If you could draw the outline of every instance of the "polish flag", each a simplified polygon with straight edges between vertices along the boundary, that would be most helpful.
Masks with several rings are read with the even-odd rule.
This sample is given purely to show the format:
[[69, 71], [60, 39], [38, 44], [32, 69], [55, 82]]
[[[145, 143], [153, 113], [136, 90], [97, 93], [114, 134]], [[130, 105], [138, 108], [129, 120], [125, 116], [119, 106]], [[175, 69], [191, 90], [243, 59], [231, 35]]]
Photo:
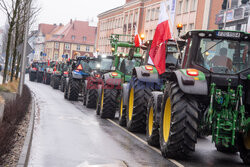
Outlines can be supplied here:
[[50, 66], [50, 61], [48, 59], [48, 66]]
[[164, 0], [161, 4], [160, 9], [159, 22], [156, 29], [154, 36], [149, 54], [151, 59], [157, 70], [159, 74], [161, 74], [165, 72], [165, 68], [166, 50], [166, 45], [165, 45], [169, 39], [173, 38], [172, 37], [171, 33], [172, 31], [170, 27], [170, 21], [169, 16], [167, 12], [167, 7], [170, 8], [171, 5], [167, 6], [167, 3]]
[[136, 27], [135, 36], [135, 47], [140, 47], [140, 46], [142, 43], [140, 36], [139, 36], [137, 28]]

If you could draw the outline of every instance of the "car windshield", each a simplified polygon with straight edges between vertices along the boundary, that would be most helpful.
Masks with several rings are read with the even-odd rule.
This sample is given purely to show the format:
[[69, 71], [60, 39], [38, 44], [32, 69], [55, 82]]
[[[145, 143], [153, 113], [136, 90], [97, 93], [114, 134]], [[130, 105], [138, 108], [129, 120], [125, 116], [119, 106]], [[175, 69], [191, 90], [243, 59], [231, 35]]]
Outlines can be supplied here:
[[167, 45], [166, 54], [166, 64], [176, 65], [175, 64], [177, 63], [178, 55], [178, 51], [176, 45]]
[[200, 42], [200, 46], [197, 57], [196, 62], [200, 65], [211, 71], [211, 72], [225, 74], [235, 74], [247, 69], [250, 68], [250, 56], [249, 58], [250, 50], [250, 42], [246, 41], [227, 40], [217, 39], [202, 38]]
[[100, 66], [100, 70], [111, 70], [113, 63], [113, 59], [101, 59]]

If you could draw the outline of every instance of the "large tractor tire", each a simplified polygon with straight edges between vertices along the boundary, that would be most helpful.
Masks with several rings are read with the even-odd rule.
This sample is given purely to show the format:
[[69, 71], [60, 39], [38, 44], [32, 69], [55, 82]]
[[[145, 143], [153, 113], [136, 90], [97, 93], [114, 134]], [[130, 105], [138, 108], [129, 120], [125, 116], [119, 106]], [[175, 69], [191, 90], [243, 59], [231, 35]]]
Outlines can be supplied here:
[[84, 81], [82, 88], [83, 104], [85, 106], [86, 106], [87, 96], [87, 88], [85, 83]]
[[67, 99], [68, 99], [68, 85], [65, 81], [64, 94], [64, 98]]
[[243, 135], [239, 136], [238, 146], [238, 149], [240, 153], [240, 156], [243, 161], [245, 165], [250, 165], [250, 128], [247, 133], [246, 131], [246, 134], [242, 136]]
[[126, 126], [126, 106], [124, 105], [124, 101], [123, 92], [121, 92], [120, 100], [119, 109], [119, 125], [124, 126]]
[[60, 82], [60, 78], [56, 76], [54, 76], [53, 79], [53, 86], [52, 84], [53, 89], [59, 89]]
[[100, 115], [101, 104], [101, 100], [102, 96], [101, 93], [102, 91], [100, 93], [99, 89], [102, 90], [102, 87], [103, 86], [98, 85], [97, 94], [97, 100], [96, 111], [96, 115]]
[[37, 72], [37, 81], [38, 83], [42, 83], [43, 79], [43, 73], [39, 72]]
[[51, 76], [51, 75], [46, 73], [45, 82], [46, 85], [49, 85], [50, 84]]
[[160, 126], [160, 145], [162, 154], [164, 157], [177, 158], [184, 158], [188, 157], [191, 152], [195, 150], [195, 145], [197, 141], [198, 120], [198, 116], [199, 110], [197, 101], [191, 96], [185, 95], [179, 87], [177, 83], [173, 83], [168, 83], [165, 90], [164, 95], [161, 115]]
[[60, 89], [63, 93], [64, 92], [66, 80], [67, 79], [63, 76], [62, 75], [60, 82]]
[[152, 92], [152, 95], [149, 101], [147, 111], [146, 131], [146, 139], [148, 144], [154, 146], [159, 146], [159, 121], [160, 123], [158, 116], [160, 115], [161, 111], [161, 105], [163, 93], [161, 92]]
[[80, 86], [79, 88], [79, 83], [78, 81], [74, 79], [70, 79], [69, 81], [68, 94], [68, 100], [72, 101], [76, 101], [78, 100], [79, 92]]
[[87, 89], [86, 102], [86, 107], [89, 108], [95, 108], [97, 104], [95, 103], [98, 101], [96, 101], [98, 94], [97, 90], [95, 89], [89, 89], [88, 91]]
[[151, 96], [151, 92], [153, 91], [154, 87], [154, 85], [148, 84], [144, 82], [139, 81], [137, 78], [132, 78], [130, 82], [129, 97], [128, 106], [126, 115], [127, 125], [128, 130], [132, 132], [145, 132], [146, 128], [146, 113], [148, 102]]
[[29, 76], [29, 80], [33, 82], [35, 81], [35, 77], [34, 74], [30, 74]]
[[[117, 99], [119, 95], [119, 91], [115, 86], [111, 89], [112, 88], [104, 89], [103, 87], [101, 95], [100, 113], [101, 118], [107, 118], [114, 119], [115, 117], [116, 110], [118, 105], [118, 101]], [[104, 87], [110, 87], [106, 85], [106, 86], [104, 85]]]

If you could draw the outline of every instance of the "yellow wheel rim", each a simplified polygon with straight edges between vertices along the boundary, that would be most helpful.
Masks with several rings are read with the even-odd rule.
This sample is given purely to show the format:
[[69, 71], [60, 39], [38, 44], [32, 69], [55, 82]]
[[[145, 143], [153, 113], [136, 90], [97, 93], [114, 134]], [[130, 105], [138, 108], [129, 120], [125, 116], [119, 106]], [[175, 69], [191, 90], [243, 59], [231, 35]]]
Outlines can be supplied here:
[[123, 98], [121, 98], [120, 113], [120, 118], [122, 118], [123, 110]]
[[151, 136], [153, 131], [153, 109], [152, 105], [149, 112], [148, 123], [148, 130], [149, 136]]
[[101, 99], [101, 110], [103, 110], [104, 97], [104, 89], [102, 90]]
[[165, 106], [164, 110], [163, 123], [163, 133], [164, 141], [167, 142], [169, 137], [170, 129], [171, 113], [171, 103], [170, 98], [168, 98], [166, 103]]
[[246, 149], [250, 150], [250, 131], [249, 129], [247, 133], [244, 137], [244, 144], [246, 148]]
[[135, 89], [131, 88], [129, 98], [129, 120], [132, 120], [133, 111], [134, 103], [134, 90]]

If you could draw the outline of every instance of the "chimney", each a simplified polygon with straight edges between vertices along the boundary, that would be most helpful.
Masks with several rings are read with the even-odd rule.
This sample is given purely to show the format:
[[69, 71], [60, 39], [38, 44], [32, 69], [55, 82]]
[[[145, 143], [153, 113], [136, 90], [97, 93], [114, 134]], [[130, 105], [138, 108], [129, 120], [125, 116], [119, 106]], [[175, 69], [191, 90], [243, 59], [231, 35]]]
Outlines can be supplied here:
[[57, 24], [55, 23], [52, 25], [57, 26]]
[[72, 19], [70, 19], [70, 24], [72, 24]]

